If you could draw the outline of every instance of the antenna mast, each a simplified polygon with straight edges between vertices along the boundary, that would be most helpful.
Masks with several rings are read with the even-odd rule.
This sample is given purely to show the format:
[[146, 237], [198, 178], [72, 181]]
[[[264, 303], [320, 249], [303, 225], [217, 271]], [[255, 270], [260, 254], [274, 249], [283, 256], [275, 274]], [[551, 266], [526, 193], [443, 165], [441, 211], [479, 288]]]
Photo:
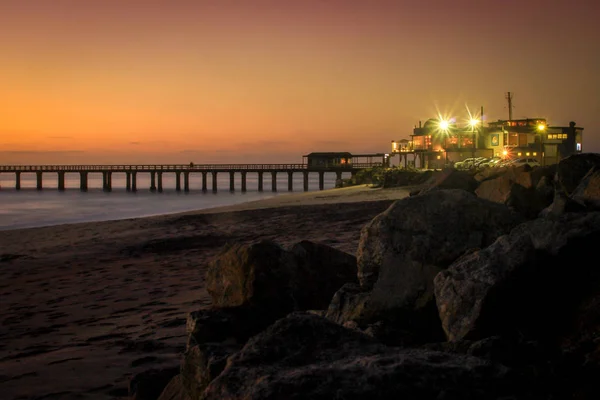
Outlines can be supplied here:
[[505, 98], [506, 98], [508, 102], [509, 120], [510, 121], [512, 121], [512, 107], [513, 109], [512, 103], [512, 99], [513, 95], [511, 92], [507, 92]]

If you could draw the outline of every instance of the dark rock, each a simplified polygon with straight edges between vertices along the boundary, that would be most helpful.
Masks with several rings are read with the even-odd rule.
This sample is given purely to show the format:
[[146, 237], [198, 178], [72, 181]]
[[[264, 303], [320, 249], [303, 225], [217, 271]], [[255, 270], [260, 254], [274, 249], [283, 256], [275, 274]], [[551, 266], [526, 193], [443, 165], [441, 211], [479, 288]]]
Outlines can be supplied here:
[[129, 387], [129, 391], [128, 395], [134, 400], [157, 400], [171, 379], [179, 373], [179, 366], [175, 367], [162, 369], [153, 369], [142, 372], [136, 375], [130, 380]]
[[439, 173], [434, 175], [424, 184], [425, 188], [419, 193], [423, 194], [433, 190], [454, 189], [461, 189], [471, 193], [473, 193], [478, 186], [478, 182], [474, 178], [472, 174], [466, 171], [460, 171], [453, 168], [448, 168], [443, 170]]
[[600, 168], [600, 154], [592, 153], [584, 153], [580, 154], [572, 155], [561, 160], [556, 167], [556, 177], [555, 177], [557, 189], [564, 192], [569, 197], [579, 185], [581, 181], [589, 172], [593, 168]]
[[296, 269], [293, 274], [291, 289], [297, 305], [297, 310], [322, 309], [327, 308], [335, 292], [346, 283], [358, 283], [357, 276], [357, 264], [356, 257], [329, 246], [304, 240], [292, 246], [290, 251], [296, 258]]
[[289, 286], [295, 261], [293, 256], [276, 243], [269, 241], [260, 241], [249, 245], [233, 244], [224, 247], [210, 264], [207, 273], [207, 290], [211, 296], [215, 307], [257, 306], [284, 313], [295, 309], [295, 303]]
[[224, 341], [219, 343], [204, 343], [193, 346], [187, 349], [184, 355], [184, 359], [181, 366], [180, 380], [185, 392], [193, 399], [198, 399], [202, 397], [202, 393], [208, 384], [222, 372], [226, 365], [229, 356], [240, 350], [241, 345], [233, 344], [229, 344]]
[[250, 400], [277, 399], [389, 399], [394, 398], [423, 399], [499, 399], [516, 391], [518, 379], [513, 377], [507, 368], [475, 357], [444, 353], [421, 349], [405, 349], [391, 348], [376, 343], [366, 335], [344, 328], [325, 319], [310, 315], [293, 314], [276, 323], [260, 334], [251, 339], [242, 350], [230, 358], [226, 369], [205, 389], [204, 398], [208, 400], [246, 399]]
[[165, 388], [158, 399], [159, 400], [192, 400], [187, 393], [181, 381], [181, 375], [175, 375], [171, 380]]
[[370, 291], [366, 290], [356, 283], [348, 283], [340, 288], [333, 297], [325, 315], [326, 318], [343, 325], [345, 322], [352, 321], [361, 321], [365, 319], [364, 312], [368, 303], [371, 293]]
[[600, 167], [593, 167], [581, 180], [579, 184], [570, 196], [574, 201], [584, 206], [589, 211], [600, 211]]
[[599, 279], [600, 272], [590, 260], [596, 257], [594, 246], [600, 238], [600, 213], [591, 213], [587, 215], [569, 214], [555, 220], [540, 219], [522, 224], [507, 235], [500, 238], [489, 247], [457, 260], [451, 267], [435, 276], [435, 296], [442, 325], [449, 340], [478, 339], [496, 335], [519, 333], [542, 341], [553, 341], [571, 325], [569, 320], [573, 310], [587, 291], [588, 286]]
[[213, 298], [214, 305], [218, 307], [231, 307], [242, 306], [255, 308], [270, 313], [278, 318], [293, 310], [326, 309], [333, 295], [345, 282], [357, 282], [357, 264], [354, 256], [326, 245], [303, 240], [287, 251], [274, 242], [262, 241], [248, 245], [232, 245], [221, 252], [210, 265], [207, 275], [207, 289]]
[[[436, 275], [469, 250], [488, 246], [499, 236], [506, 233], [525, 219], [509, 210], [506, 206], [483, 200], [463, 190], [454, 189], [450, 190], [437, 190], [397, 201], [363, 228], [357, 254], [358, 258], [359, 279], [363, 288], [372, 290], [369, 301], [360, 313], [365, 318], [357, 323], [362, 327], [381, 321], [395, 326], [402, 334], [411, 333], [416, 340], [423, 342], [441, 340], [443, 336], [433, 293], [433, 280]], [[345, 311], [346, 315], [359, 314]]]

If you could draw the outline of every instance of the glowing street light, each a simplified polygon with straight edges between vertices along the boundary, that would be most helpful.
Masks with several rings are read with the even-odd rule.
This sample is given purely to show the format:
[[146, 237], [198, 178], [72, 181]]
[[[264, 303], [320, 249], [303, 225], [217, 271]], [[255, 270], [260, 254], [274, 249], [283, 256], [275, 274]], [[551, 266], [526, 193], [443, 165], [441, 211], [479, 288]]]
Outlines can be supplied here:
[[469, 121], [469, 126], [470, 124], [471, 128], [474, 128], [480, 123], [479, 119], [471, 118]]
[[449, 129], [450, 125], [449, 121], [445, 120], [441, 119], [443, 120], [440, 120], [439, 125], [440, 130], [445, 131], [447, 131]]
[[546, 128], [544, 124], [538, 124], [537, 126], [537, 130], [541, 132], [545, 130], [545, 128]]

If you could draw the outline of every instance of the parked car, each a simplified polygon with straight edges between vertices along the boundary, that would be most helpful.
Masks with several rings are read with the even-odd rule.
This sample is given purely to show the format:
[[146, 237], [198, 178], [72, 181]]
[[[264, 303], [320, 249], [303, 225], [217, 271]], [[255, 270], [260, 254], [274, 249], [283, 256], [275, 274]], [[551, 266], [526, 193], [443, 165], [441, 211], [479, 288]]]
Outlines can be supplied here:
[[542, 165], [536, 159], [532, 158], [517, 158], [512, 161], [509, 165], [509, 166], [514, 167], [522, 166], [527, 164], [531, 167], [537, 167]]
[[502, 159], [498, 157], [494, 157], [494, 158], [489, 159], [486, 161], [481, 162], [478, 166], [480, 168], [494, 168], [499, 166], [503, 160]]
[[473, 165], [473, 164], [476, 159], [477, 158], [466, 158], [465, 160], [459, 161], [454, 164], [454, 167], [457, 169], [470, 169]]

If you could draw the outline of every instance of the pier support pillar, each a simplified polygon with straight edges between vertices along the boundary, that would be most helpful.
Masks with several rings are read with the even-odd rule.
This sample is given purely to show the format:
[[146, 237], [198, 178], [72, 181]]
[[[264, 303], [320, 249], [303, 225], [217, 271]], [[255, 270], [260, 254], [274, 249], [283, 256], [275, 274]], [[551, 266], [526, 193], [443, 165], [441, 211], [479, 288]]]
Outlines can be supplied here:
[[263, 172], [258, 172], [258, 191], [261, 192], [263, 191]]
[[288, 171], [288, 191], [293, 191], [293, 173], [292, 171]]
[[180, 172], [176, 172], [176, 191], [181, 191], [181, 174]]
[[303, 171], [303, 188], [305, 192], [309, 190], [309, 172], [307, 171]]
[[230, 171], [229, 173], [230, 177], [230, 191], [233, 192], [235, 191], [235, 182], [234, 184], [235, 173], [234, 171]]
[[246, 177], [247, 173], [244, 171], [242, 172], [241, 173], [241, 188], [242, 192], [246, 192], [247, 190], [246, 182]]
[[58, 174], [58, 190], [63, 191], [65, 190], [65, 172], [63, 171], [59, 171]]
[[15, 175], [15, 188], [16, 190], [20, 190], [21, 188], [21, 174], [20, 172], [16, 172]]
[[80, 191], [87, 191], [88, 189], [88, 172], [83, 171], [81, 172], [80, 173]]
[[189, 179], [190, 173], [188, 172], [184, 172], [184, 190], [185, 192], [189, 192]]
[[213, 192], [217, 192], [217, 172], [215, 171], [213, 172], [212, 173], [212, 190]]
[[152, 191], [156, 191], [156, 172], [152, 171], [154, 172], [151, 172], [151, 183], [150, 190]]
[[36, 172], [36, 186], [37, 190], [42, 190], [43, 186], [42, 179], [42, 174], [44, 174], [40, 171]]
[[112, 172], [105, 171], [105, 172], [101, 173], [103, 174], [103, 190], [108, 192], [112, 190]]
[[320, 171], [319, 174], [319, 190], [323, 190], [324, 188], [324, 171]]
[[136, 192], [137, 190], [137, 172], [132, 172], [131, 175], [131, 191]]
[[277, 181], [276, 176], [277, 178], [277, 173], [278, 172], [274, 171], [272, 173], [271, 171], [272, 179], [272, 191], [275, 192], [277, 191]]
[[202, 172], [202, 189], [205, 193], [207, 190], [207, 172]]
[[131, 191], [131, 174], [130, 172], [126, 172], [126, 191]]
[[162, 192], [163, 190], [162, 173], [163, 172], [157, 172], [157, 182], [158, 192]]
[[341, 187], [343, 187], [342, 172], [340, 171], [336, 171], [336, 179], [335, 186], [336, 188]]

